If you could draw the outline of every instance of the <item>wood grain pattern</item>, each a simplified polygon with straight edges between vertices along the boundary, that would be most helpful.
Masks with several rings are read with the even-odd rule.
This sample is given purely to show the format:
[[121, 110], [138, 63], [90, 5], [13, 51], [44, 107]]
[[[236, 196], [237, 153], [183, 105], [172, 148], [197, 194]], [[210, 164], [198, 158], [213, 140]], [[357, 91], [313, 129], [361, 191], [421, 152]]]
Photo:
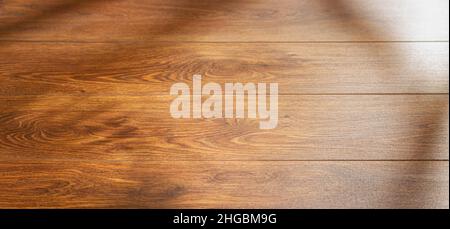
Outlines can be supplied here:
[[[174, 0], [0, 0], [0, 208], [353, 208], [449, 208], [449, 1], [443, 0]], [[259, 130], [257, 119], [171, 119], [169, 112], [171, 84], [190, 81], [193, 74], [203, 74], [203, 82], [279, 83], [279, 124], [275, 130]]]
[[4, 39], [99, 42], [136, 41], [209, 41], [219, 42], [240, 41], [393, 41], [448, 41], [449, 4], [447, 0], [344, 0], [267, 0], [263, 1], [247, 0], [180, 0], [94, 0], [48, 0], [44, 1], [32, 0], [9, 0], [0, 2], [0, 37]]
[[0, 68], [0, 95], [40, 95], [44, 94], [61, 95], [146, 95], [150, 94], [167, 95], [172, 84], [179, 82], [192, 83], [192, 74], [202, 74], [204, 82], [215, 82], [219, 83], [232, 82], [276, 82], [280, 85], [279, 94], [363, 93], [449, 93], [449, 43], [376, 44], [372, 43], [360, 44], [189, 44], [183, 43], [133, 44], [121, 45], [99, 44], [23, 43], [7, 42], [0, 49]]
[[173, 119], [168, 110], [173, 97], [167, 96], [37, 97], [10, 97], [1, 99], [0, 129], [0, 159], [9, 159], [13, 158], [39, 160], [54, 159], [94, 159], [117, 160], [129, 159], [140, 160], [359, 160], [448, 159], [449, 152], [448, 117], [448, 95], [420, 95], [416, 96], [402, 95], [360, 96], [279, 96], [279, 116], [278, 128], [271, 130], [260, 130], [258, 119]]
[[15, 162], [0, 162], [0, 207], [25, 208], [69, 207], [84, 208], [96, 207], [147, 208], [324, 208], [449, 208], [449, 171], [448, 162], [211, 162], [93, 162], [23, 163]]

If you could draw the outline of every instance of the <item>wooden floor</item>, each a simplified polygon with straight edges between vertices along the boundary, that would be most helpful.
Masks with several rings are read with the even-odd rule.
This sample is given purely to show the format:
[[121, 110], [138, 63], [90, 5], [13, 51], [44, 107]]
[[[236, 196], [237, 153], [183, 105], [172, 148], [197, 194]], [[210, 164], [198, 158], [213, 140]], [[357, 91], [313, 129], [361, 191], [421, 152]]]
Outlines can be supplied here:
[[[0, 0], [0, 208], [325, 208], [449, 208], [449, 0], [113, 0]], [[279, 83], [279, 124], [274, 130], [261, 130], [255, 119], [172, 119], [169, 112], [171, 85], [178, 82], [190, 83], [194, 74], [203, 74], [203, 82]]]

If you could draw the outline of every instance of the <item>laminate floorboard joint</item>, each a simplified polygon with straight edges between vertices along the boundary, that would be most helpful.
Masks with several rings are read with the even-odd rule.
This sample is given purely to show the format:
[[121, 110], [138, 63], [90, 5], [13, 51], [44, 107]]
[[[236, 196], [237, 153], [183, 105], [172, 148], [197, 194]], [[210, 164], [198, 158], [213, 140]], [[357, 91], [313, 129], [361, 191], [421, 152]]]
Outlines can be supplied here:
[[92, 41], [70, 40], [34, 40], [4, 39], [6, 40], [0, 39], [0, 42], [12, 42], [35, 43], [70, 43], [93, 44], [136, 44], [161, 43], [178, 44], [176, 43], [184, 44], [188, 43], [199, 44], [352, 44], [354, 43], [359, 44], [386, 43], [449, 43], [449, 40], [413, 40], [409, 41], [405, 40], [401, 41], [390, 40], [382, 41], [350, 41], [352, 40], [346, 41], [187, 41], [189, 40], [181, 41], [167, 41], [161, 40], [137, 41]]
[[[144, 160], [140, 159], [138, 163], [163, 162], [168, 162], [166, 163], [173, 162], [281, 162], [279, 163], [287, 162], [285, 163], [292, 162], [352, 162], [449, 162], [449, 159], [445, 159], [415, 160], [414, 159], [410, 160], [407, 159], [403, 160], [401, 159], [397, 160], [385, 159], [387, 160], [382, 159], [376, 160], [364, 159], [358, 160], [360, 159], [351, 159], [347, 160], [343, 159], [329, 160]], [[0, 160], [0, 163], [16, 162], [21, 163], [40, 163], [63, 162], [67, 162], [90, 163], [123, 163], [132, 162], [136, 163], [136, 160], [131, 159], [129, 160], [85, 160], [73, 159], [75, 160], [66, 159], [54, 160], [56, 159], [44, 160], [28, 160], [20, 159], [18, 160]]]
[[[442, 96], [449, 95], [449, 93], [316, 93], [304, 93], [306, 94], [298, 93], [280, 93], [277, 95], [284, 96]], [[37, 94], [33, 95], [31, 94], [4, 96], [0, 96], [0, 99], [9, 99], [29, 97], [31, 98], [42, 97], [56, 97], [61, 98], [82, 97], [97, 97], [102, 98], [100, 97], [120, 96], [135, 97], [158, 96], [171, 96], [168, 94], [163, 94], [159, 93], [155, 94], [152, 93], [148, 94], [124, 94], [116, 93], [114, 94], [71, 94], [67, 95], [55, 94]]]

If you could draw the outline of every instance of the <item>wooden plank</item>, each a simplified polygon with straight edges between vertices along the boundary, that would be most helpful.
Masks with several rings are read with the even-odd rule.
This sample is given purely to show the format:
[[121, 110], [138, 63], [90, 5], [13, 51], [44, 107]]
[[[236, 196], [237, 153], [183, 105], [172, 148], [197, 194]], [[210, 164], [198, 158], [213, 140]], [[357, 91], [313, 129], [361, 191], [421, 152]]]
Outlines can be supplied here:
[[27, 43], [9, 42], [0, 47], [0, 96], [13, 95], [145, 95], [153, 94], [167, 95], [172, 84], [179, 82], [192, 83], [192, 74], [202, 74], [204, 83], [211, 82], [224, 83], [228, 82], [279, 83], [279, 94], [388, 93], [449, 93], [449, 46], [448, 42], [438, 43], [401, 43], [389, 44], [385, 43], [337, 44], [201, 44], [173, 43], [143, 44], [120, 44]]
[[52, 96], [30, 97], [6, 97], [0, 99], [0, 159], [43, 160], [55, 159], [134, 160], [383, 160], [394, 160], [449, 159], [449, 150], [448, 95], [363, 95], [359, 96], [331, 95], [287, 96], [279, 96], [279, 119], [277, 128], [270, 130], [260, 130], [258, 119], [172, 119], [168, 108], [174, 96], [144, 96], [60, 97]]
[[[46, 0], [0, 0], [0, 208], [314, 208], [449, 208], [449, 78], [449, 2], [445, 0], [227, 0], [114, 0]], [[169, 113], [169, 87], [178, 82], [191, 83], [192, 74], [203, 74], [203, 82], [280, 83], [279, 126], [272, 130], [260, 130], [258, 119], [172, 119]]]
[[207, 1], [199, 0], [180, 1], [176, 0], [145, 0], [109, 1], [49, 0], [45, 1], [31, 0], [10, 0], [0, 2], [0, 38], [6, 40], [90, 41], [101, 42], [132, 41], [280, 41], [288, 42], [297, 41], [431, 41], [440, 40], [449, 41], [449, 4], [447, 0], [277, 0], [256, 1], [252, 0], [211, 0]]
[[135, 161], [123, 162], [70, 162], [26, 163], [14, 162], [0, 162], [0, 208], [176, 208], [449, 208], [449, 169], [448, 162], [226, 162], [139, 162]]

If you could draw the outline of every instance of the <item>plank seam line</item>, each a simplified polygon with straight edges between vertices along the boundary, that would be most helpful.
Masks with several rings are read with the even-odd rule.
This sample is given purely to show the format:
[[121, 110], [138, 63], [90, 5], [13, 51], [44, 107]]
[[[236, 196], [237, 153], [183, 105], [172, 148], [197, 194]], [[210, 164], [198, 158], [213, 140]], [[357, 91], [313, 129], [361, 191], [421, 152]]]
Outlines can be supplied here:
[[[449, 93], [316, 93], [279, 93], [278, 96], [442, 96], [449, 95]], [[39, 98], [52, 97], [64, 98], [75, 97], [94, 97], [92, 98], [101, 97], [117, 96], [132, 97], [159, 96], [171, 96], [168, 94], [125, 94], [78, 94], [74, 93], [75, 94], [53, 94], [45, 95], [47, 94], [39, 95], [34, 95], [30, 94], [18, 95], [0, 96], [0, 99], [7, 99], [25, 97], [34, 97], [32, 98], [41, 97]]]
[[449, 43], [449, 40], [399, 40], [385, 41], [381, 40], [377, 41], [320, 41], [167, 41], [163, 40], [159, 41], [158, 40], [148, 41], [141, 40], [119, 41], [93, 41], [71, 40], [32, 40], [10, 39], [0, 39], [0, 42], [15, 42], [38, 43], [67, 43], [106, 44], [135, 44], [158, 43], [183, 43], [206, 44], [231, 44], [229, 43], [236, 44], [344, 44], [365, 43], [369, 44], [374, 43]]
[[[410, 160], [351, 160], [345, 160], [338, 159], [334, 160], [139, 160], [138, 163], [142, 162], [146, 163], [153, 162], [449, 162], [449, 159], [442, 159]], [[78, 160], [74, 159], [70, 160], [64, 159], [37, 160], [28, 159], [24, 160], [20, 159], [18, 160], [0, 160], [0, 163], [9, 163], [13, 162], [22, 163], [34, 163], [39, 164], [39, 163], [62, 162], [69, 162], [90, 163], [117, 163], [132, 162], [136, 162], [136, 160]]]

